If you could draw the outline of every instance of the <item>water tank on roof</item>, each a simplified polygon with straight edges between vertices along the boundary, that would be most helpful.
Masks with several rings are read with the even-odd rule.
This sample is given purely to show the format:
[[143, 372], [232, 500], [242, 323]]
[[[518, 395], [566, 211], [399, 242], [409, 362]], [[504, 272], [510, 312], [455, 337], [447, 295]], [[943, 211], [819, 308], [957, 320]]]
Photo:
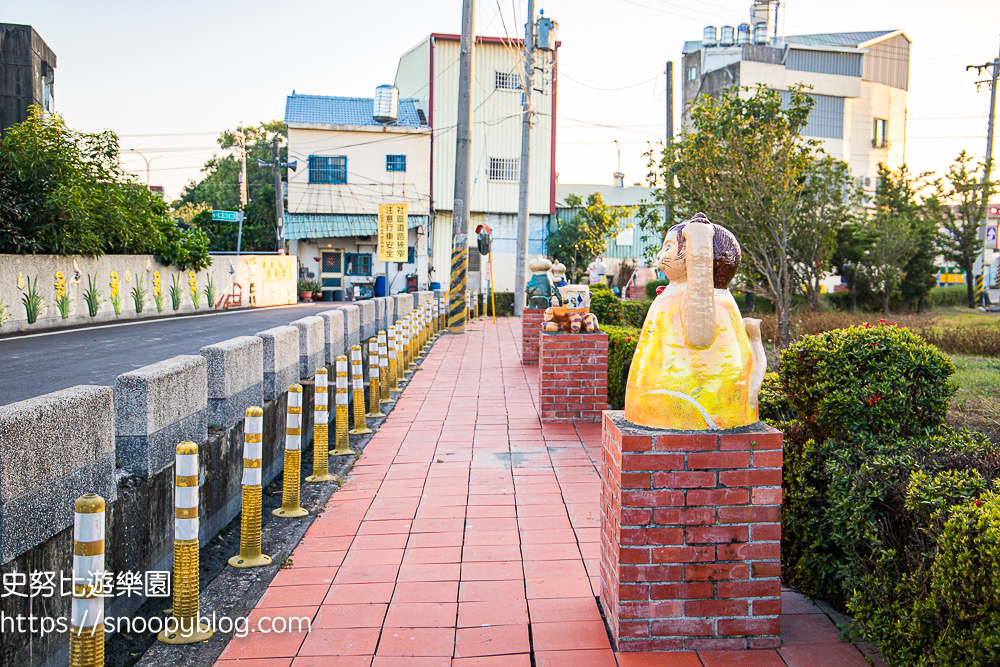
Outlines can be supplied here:
[[737, 34], [736, 43], [739, 45], [749, 44], [751, 40], [751, 26], [747, 23], [740, 23], [737, 29]]
[[726, 25], [721, 27], [720, 46], [723, 47], [732, 47], [735, 43], [735, 27], [730, 25]]
[[764, 45], [769, 43], [768, 26], [764, 23], [758, 23], [754, 26], [753, 35], [753, 44]]
[[373, 117], [376, 122], [387, 124], [396, 122], [398, 115], [398, 103], [399, 93], [397, 87], [390, 85], [381, 85], [376, 88], [373, 107]]
[[703, 46], [708, 47], [715, 47], [717, 44], [717, 31], [715, 26], [708, 26], [704, 28], [703, 35]]

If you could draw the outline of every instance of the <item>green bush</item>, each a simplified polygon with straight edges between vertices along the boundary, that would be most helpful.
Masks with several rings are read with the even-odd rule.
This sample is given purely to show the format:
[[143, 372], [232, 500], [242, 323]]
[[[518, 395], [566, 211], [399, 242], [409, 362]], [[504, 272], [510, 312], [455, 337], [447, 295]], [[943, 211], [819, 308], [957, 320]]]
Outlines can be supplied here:
[[967, 307], [968, 303], [967, 288], [965, 284], [945, 287], [933, 287], [927, 296], [926, 301], [926, 308], [933, 309], [951, 307]]
[[904, 438], [927, 432], [943, 423], [949, 401], [956, 389], [947, 382], [956, 369], [948, 357], [910, 331], [893, 326], [866, 324], [804, 337], [782, 353], [782, 388], [797, 416], [805, 424], [806, 436], [819, 440], [836, 439], [849, 440], [864, 433], [887, 438]]
[[608, 401], [610, 409], [622, 409], [624, 405], [626, 384], [630, 367], [638, 341], [641, 329], [627, 326], [605, 326], [601, 324], [601, 330], [607, 332], [609, 339], [608, 362]]
[[[958, 306], [967, 306], [967, 289], [965, 285], [958, 285], [946, 287], [932, 287], [925, 300], [925, 308], [930, 310]], [[858, 309], [870, 312], [880, 312], [884, 309], [880, 294], [874, 291], [865, 282], [859, 282], [856, 301]], [[825, 295], [829, 303], [838, 310], [850, 311], [850, 292], [834, 292]], [[890, 299], [890, 311], [899, 311], [905, 309], [916, 310], [917, 304], [904, 302], [900, 294], [896, 292]]]
[[510, 317], [514, 316], [514, 294], [511, 292], [495, 292], [493, 297], [487, 305], [487, 315], [494, 316], [493, 306], [494, 300], [496, 307], [496, 317]]
[[650, 301], [621, 301], [604, 285], [593, 285], [591, 289], [591, 299], [590, 312], [595, 314], [603, 329], [603, 325], [618, 326], [625, 326], [641, 328], [651, 303]]
[[656, 289], [661, 286], [665, 286], [669, 284], [669, 280], [656, 280], [650, 282], [646, 284], [645, 289], [646, 297], [651, 300], [655, 299], [657, 295]]

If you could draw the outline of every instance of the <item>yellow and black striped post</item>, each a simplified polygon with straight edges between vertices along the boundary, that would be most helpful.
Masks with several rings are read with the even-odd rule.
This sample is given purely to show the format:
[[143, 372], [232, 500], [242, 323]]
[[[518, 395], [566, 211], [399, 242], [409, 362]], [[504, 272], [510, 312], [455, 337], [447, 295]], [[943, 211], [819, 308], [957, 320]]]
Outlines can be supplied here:
[[314, 411], [313, 462], [313, 474], [305, 478], [307, 482], [316, 483], [335, 481], [336, 477], [329, 473], [329, 450], [328, 429], [329, 425], [328, 406], [328, 371], [325, 367], [316, 370], [315, 379]]
[[229, 565], [239, 568], [248, 568], [269, 565], [273, 560], [261, 552], [262, 471], [262, 446], [263, 412], [260, 407], [252, 406], [246, 410], [244, 425], [244, 439], [242, 493], [242, 507], [240, 553], [229, 559]]
[[[386, 416], [380, 411], [380, 403], [382, 395], [379, 350], [379, 336], [369, 338], [369, 410], [365, 416], [371, 418], [377, 418]], [[384, 335], [384, 331], [379, 333]]]
[[[103, 589], [105, 566], [105, 500], [97, 494], [87, 493], [75, 500], [73, 570], [74, 590], [71, 605], [71, 621], [69, 651], [69, 667], [103, 667], [105, 663], [104, 652], [105, 639], [104, 626], [104, 596], [108, 593]], [[90, 573], [100, 573], [94, 577]]]
[[308, 511], [300, 506], [301, 445], [302, 405], [303, 390], [300, 384], [291, 384], [288, 389], [287, 397], [285, 446], [283, 480], [282, 506], [272, 511], [273, 515], [284, 518], [296, 518], [308, 515]]
[[380, 403], [390, 403], [394, 402], [391, 397], [390, 388], [395, 380], [394, 374], [391, 368], [388, 347], [387, 331], [377, 331], [377, 338], [379, 373]]
[[182, 442], [176, 446], [175, 465], [175, 482], [174, 557], [172, 591], [172, 615], [176, 622], [176, 627], [166, 627], [157, 635], [160, 642], [171, 644], [187, 644], [207, 640], [214, 634], [210, 625], [199, 623], [200, 598], [199, 589], [199, 467], [198, 446], [192, 442]]
[[354, 454], [349, 446], [348, 427], [348, 358], [344, 355], [338, 355], [336, 362], [336, 385], [335, 442], [335, 448], [332, 455], [341, 455]]
[[462, 233], [460, 238], [453, 233], [455, 247], [452, 247], [450, 280], [449, 284], [447, 314], [447, 326], [449, 331], [454, 334], [464, 333], [466, 327], [468, 310], [466, 297], [468, 258], [468, 248], [466, 244], [466, 234]]
[[359, 344], [351, 347], [351, 376], [353, 392], [354, 412], [354, 429], [350, 430], [349, 434], [358, 435], [367, 434], [372, 432], [367, 426], [365, 412], [364, 381], [363, 370], [362, 349]]
[[974, 302], [977, 307], [981, 306], [985, 306], [984, 291], [984, 274], [981, 273], [975, 276], [974, 298]]
[[388, 327], [387, 338], [388, 368], [388, 391], [401, 391], [398, 382], [397, 369], [399, 364], [397, 362], [397, 331], [395, 325]]

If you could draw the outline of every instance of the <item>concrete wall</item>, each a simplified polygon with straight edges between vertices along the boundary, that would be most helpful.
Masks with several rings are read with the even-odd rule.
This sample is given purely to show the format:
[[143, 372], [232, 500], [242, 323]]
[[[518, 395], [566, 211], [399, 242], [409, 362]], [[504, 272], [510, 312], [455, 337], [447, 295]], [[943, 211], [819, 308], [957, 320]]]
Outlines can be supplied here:
[[299, 383], [299, 335], [297, 327], [287, 325], [272, 328], [255, 334], [263, 343], [263, 400], [268, 401], [275, 400], [287, 391], [289, 385]]
[[354, 303], [341, 308], [344, 314], [345, 333], [344, 337], [346, 350], [349, 350], [354, 345], [360, 344], [361, 336], [361, 324], [360, 307]]
[[369, 338], [373, 337], [377, 330], [376, 320], [377, 316], [377, 307], [374, 299], [369, 299], [358, 302], [360, 318], [360, 342], [363, 344], [367, 342]]
[[412, 311], [414, 302], [413, 298], [411, 294], [400, 294], [393, 297], [395, 300], [395, 308], [397, 315], [397, 321], [403, 318]]
[[230, 428], [245, 417], [247, 408], [263, 404], [263, 341], [257, 336], [242, 336], [201, 348], [200, 353], [208, 362], [207, 379], [209, 425], [216, 430]]
[[337, 356], [345, 354], [345, 313], [341, 308], [317, 313], [324, 320], [325, 364], [329, 369], [333, 367]]
[[[0, 334], [21, 331], [36, 331], [98, 323], [133, 320], [210, 311], [215, 307], [207, 303], [206, 288], [210, 279], [215, 287], [215, 302], [219, 300], [234, 282], [243, 287], [243, 307], [249, 306], [250, 283], [254, 284], [256, 306], [296, 303], [295, 280], [298, 274], [295, 257], [272, 256], [212, 256], [212, 265], [194, 275], [200, 308], [194, 308], [189, 272], [162, 264], [149, 255], [107, 255], [95, 258], [57, 255], [0, 255], [0, 301], [11, 317], [0, 325]], [[35, 323], [30, 325], [21, 299], [31, 286], [35, 286], [42, 299], [44, 307]], [[62, 274], [65, 292], [71, 300], [68, 317], [63, 319], [56, 302], [57, 272]], [[90, 317], [85, 297], [90, 278], [103, 299], [95, 316]], [[141, 314], [136, 312], [132, 289], [143, 286], [148, 292]], [[117, 291], [121, 300], [121, 312], [116, 314], [111, 300], [113, 272], [117, 278]], [[182, 292], [178, 309], [173, 308], [170, 292], [175, 278]], [[158, 311], [155, 296], [158, 282], [162, 310]], [[270, 267], [273, 262], [284, 263], [279, 267]]]
[[139, 477], [146, 478], [173, 463], [176, 443], [183, 441], [204, 442], [207, 438], [208, 412], [207, 375], [209, 362], [201, 356], [186, 355], [176, 357], [123, 374], [117, 378], [115, 386], [115, 446], [119, 465]]
[[317, 369], [325, 365], [326, 348], [324, 338], [324, 320], [317, 316], [308, 316], [294, 321], [290, 325], [297, 327], [299, 334], [299, 375], [301, 379], [308, 379], [313, 377]]

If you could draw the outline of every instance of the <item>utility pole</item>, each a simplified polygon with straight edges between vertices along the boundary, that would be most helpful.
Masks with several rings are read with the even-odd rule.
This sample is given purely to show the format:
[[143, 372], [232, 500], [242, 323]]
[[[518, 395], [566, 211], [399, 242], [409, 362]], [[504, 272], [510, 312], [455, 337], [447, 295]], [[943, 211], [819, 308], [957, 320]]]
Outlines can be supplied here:
[[464, 333], [467, 319], [466, 297], [468, 256], [468, 228], [470, 215], [472, 83], [474, 59], [475, 23], [475, 0], [463, 0], [462, 30], [460, 44], [460, 72], [456, 137], [456, 165], [454, 191], [451, 264], [447, 321], [449, 330], [453, 334]]
[[517, 247], [515, 270], [515, 283], [514, 306], [515, 315], [520, 316], [525, 306], [526, 273], [529, 229], [529, 191], [531, 127], [533, 111], [532, 101], [535, 41], [534, 18], [534, 0], [528, 0], [527, 20], [525, 26], [524, 51], [524, 74], [522, 82], [523, 96], [521, 152], [519, 171], [519, 193]]
[[986, 240], [986, 228], [988, 224], [989, 196], [987, 184], [991, 179], [992, 161], [998, 78], [1000, 78], [1000, 55], [991, 62], [980, 65], [973, 65], [967, 66], [966, 70], [977, 69], [977, 74], [981, 74], [983, 70], [991, 70], [991, 79], [987, 81], [981, 81], [976, 84], [989, 83], [991, 97], [989, 114], [985, 165], [984, 166], [984, 174], [981, 182], [984, 240], [983, 253], [982, 253], [980, 273], [977, 277], [976, 296], [977, 305], [984, 305], [988, 301], [985, 290], [989, 286], [985, 286], [987, 249]]
[[284, 217], [283, 210], [283, 195], [281, 177], [281, 160], [279, 146], [279, 138], [277, 134], [273, 137], [272, 146], [272, 150], [274, 158], [275, 197], [276, 215], [276, 225], [277, 247], [278, 252], [282, 253], [284, 249], [283, 238]]
[[667, 61], [665, 73], [666, 75], [666, 144], [671, 143], [674, 135], [673, 108], [673, 61]]
[[238, 151], [241, 158], [241, 171], [239, 176], [240, 218], [238, 225], [238, 233], [236, 255], [240, 256], [241, 247], [242, 225], [245, 212], [244, 210], [248, 201], [247, 173], [246, 164], [246, 141], [244, 132], [242, 130], [242, 124], [241, 122], [240, 129], [234, 133], [239, 145]]

